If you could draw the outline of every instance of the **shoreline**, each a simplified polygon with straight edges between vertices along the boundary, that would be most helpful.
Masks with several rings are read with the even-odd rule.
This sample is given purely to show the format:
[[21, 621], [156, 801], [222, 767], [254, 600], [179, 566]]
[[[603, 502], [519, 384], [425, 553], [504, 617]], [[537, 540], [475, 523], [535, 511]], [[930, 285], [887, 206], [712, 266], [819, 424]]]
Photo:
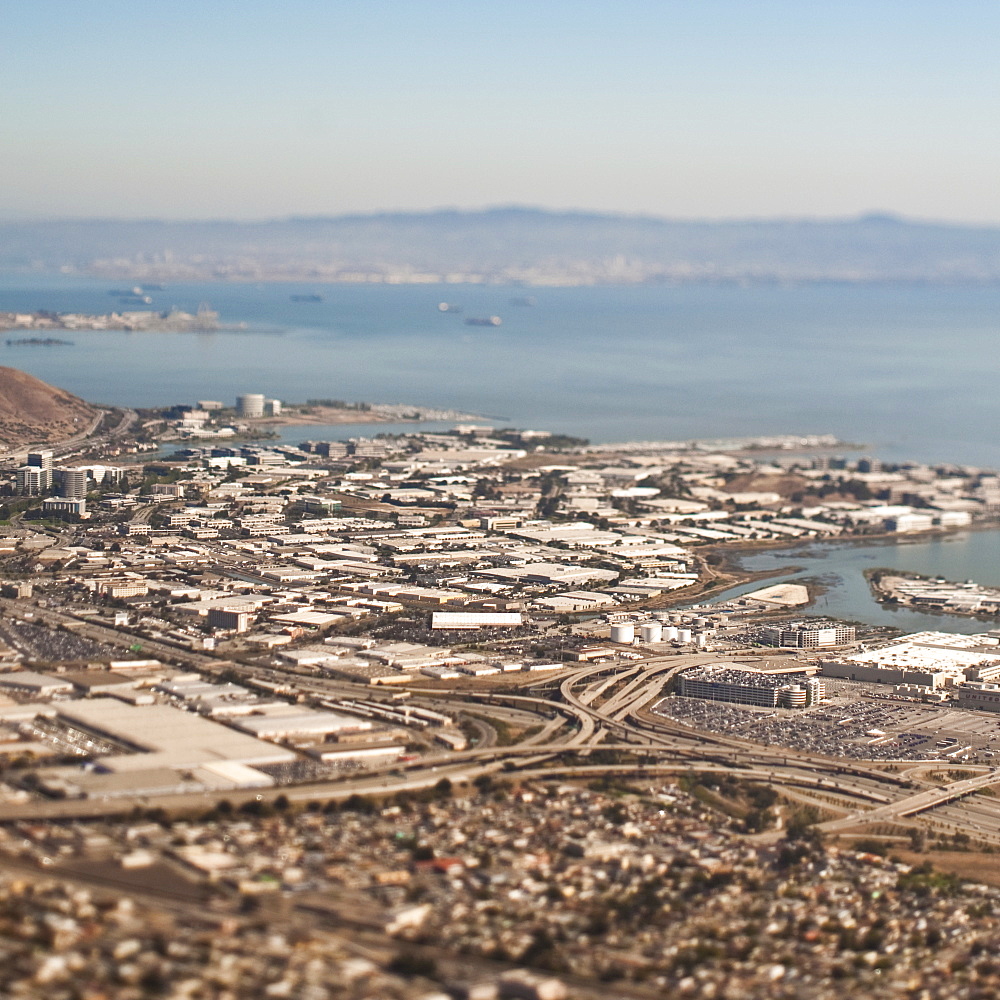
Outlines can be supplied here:
[[436, 410], [429, 408], [426, 412], [419, 407], [400, 406], [401, 413], [388, 412], [379, 404], [374, 404], [370, 410], [346, 409], [319, 406], [309, 407], [310, 412], [292, 411], [272, 417], [254, 418], [240, 418], [240, 422], [245, 422], [252, 427], [270, 428], [277, 427], [365, 424], [409, 424], [431, 422], [451, 422], [481, 421], [489, 419], [481, 416], [453, 411]]
[[733, 572], [740, 572], [739, 568], [731, 561], [743, 555], [751, 555], [772, 550], [792, 550], [819, 544], [828, 544], [840, 546], [919, 543], [958, 535], [965, 532], [1000, 530], [1000, 517], [953, 528], [940, 528], [919, 532], [896, 533], [886, 532], [858, 535], [842, 535], [796, 540], [766, 540], [730, 543], [714, 543], [700, 548], [699, 552], [716, 553], [723, 557], [722, 565]]
[[[893, 591], [881, 587], [881, 581], [884, 576], [916, 581], [934, 581], [934, 577], [912, 571], [895, 570], [884, 567], [874, 567], [862, 571], [874, 600], [881, 605], [917, 611], [926, 614], [949, 616], [957, 616], [995, 624], [1000, 617], [1000, 608], [992, 613], [985, 610], [966, 610], [958, 607], [942, 606], [921, 606], [899, 601], [893, 595]], [[1000, 589], [981, 587], [982, 592], [992, 597], [1000, 597]], [[960, 585], [950, 581], [946, 582], [958, 589]]]
[[[816, 543], [835, 545], [839, 547], [917, 543], [955, 536], [967, 531], [1000, 530], [1000, 520], [991, 520], [957, 528], [937, 529], [901, 536], [895, 533], [837, 536], [820, 539], [814, 538], [796, 541], [768, 540], [732, 543], [717, 543], [701, 548], [699, 552], [721, 557], [717, 567], [718, 577], [727, 576], [732, 582], [708, 587], [691, 602], [700, 603], [702, 597], [716, 597], [725, 591], [770, 578], [789, 576], [801, 571], [802, 567], [793, 564], [768, 570], [746, 571], [740, 565], [740, 558], [770, 551], [803, 552]], [[798, 581], [807, 588], [810, 600], [807, 604], [788, 609], [789, 613], [814, 607], [817, 599], [830, 589], [814, 578]], [[954, 614], [966, 618], [984, 618], [974, 613], [942, 610], [935, 613], [945, 615]], [[873, 571], [865, 570], [864, 575], [877, 605], [886, 603], [878, 599], [868, 574]], [[897, 605], [905, 609], [930, 613], [936, 609], [912, 608], [908, 605]], [[996, 621], [1000, 615], [986, 620]], [[703, 563], [708, 566], [707, 559], [703, 558]]]

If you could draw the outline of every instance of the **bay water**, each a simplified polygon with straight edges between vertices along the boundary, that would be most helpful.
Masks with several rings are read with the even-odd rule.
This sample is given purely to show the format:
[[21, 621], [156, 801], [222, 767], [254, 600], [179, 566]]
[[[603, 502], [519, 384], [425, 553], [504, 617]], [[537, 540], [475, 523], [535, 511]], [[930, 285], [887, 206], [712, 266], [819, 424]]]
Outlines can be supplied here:
[[[1000, 467], [1000, 359], [1000, 288], [901, 286], [627, 286], [530, 289], [535, 306], [513, 305], [525, 289], [467, 285], [176, 284], [152, 293], [152, 308], [193, 310], [208, 301], [225, 324], [247, 323], [244, 331], [207, 333], [142, 333], [79, 331], [64, 335], [74, 346], [0, 345], [2, 364], [22, 369], [94, 402], [146, 406], [219, 399], [231, 403], [240, 392], [259, 392], [291, 402], [327, 398], [431, 406], [476, 412], [500, 424], [547, 429], [586, 437], [594, 441], [712, 438], [750, 435], [832, 433], [889, 460], [910, 459]], [[122, 284], [65, 275], [4, 274], [0, 276], [0, 311], [45, 309], [94, 313], [124, 308], [107, 291]], [[502, 316], [500, 327], [465, 326], [464, 317]], [[293, 302], [291, 295], [323, 294], [323, 302]], [[439, 312], [441, 300], [463, 307], [463, 314]]]

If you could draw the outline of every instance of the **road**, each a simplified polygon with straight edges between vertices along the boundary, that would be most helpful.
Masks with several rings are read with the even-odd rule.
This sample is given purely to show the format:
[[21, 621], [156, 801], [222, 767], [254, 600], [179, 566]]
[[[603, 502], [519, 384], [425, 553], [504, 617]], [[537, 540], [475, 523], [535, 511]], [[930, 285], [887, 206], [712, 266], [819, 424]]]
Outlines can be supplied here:
[[58, 442], [45, 442], [34, 444], [27, 444], [15, 450], [0, 454], [0, 463], [25, 460], [27, 452], [43, 449], [52, 451], [55, 459], [65, 458], [81, 445], [86, 445], [88, 449], [99, 447], [124, 436], [134, 425], [139, 416], [133, 409], [123, 409], [121, 418], [115, 428], [97, 437], [93, 436], [104, 419], [113, 411], [109, 409], [101, 409], [96, 414], [86, 429], [68, 438]]
[[[849, 814], [820, 825], [825, 832], [835, 833], [878, 822], [896, 822], [942, 809], [982, 788], [1000, 783], [1000, 769], [944, 785], [913, 791], [913, 780], [872, 764], [767, 747], [725, 735], [701, 732], [649, 713], [648, 706], [681, 670], [718, 658], [709, 654], [656, 656], [635, 663], [607, 663], [571, 668], [526, 693], [410, 688], [415, 701], [458, 715], [464, 707], [478, 717], [537, 719], [537, 731], [528, 739], [512, 746], [498, 746], [496, 730], [486, 721], [473, 720], [479, 739], [477, 747], [459, 752], [432, 752], [405, 766], [393, 761], [356, 775], [253, 793], [166, 796], [149, 803], [172, 809], [206, 808], [222, 796], [236, 802], [285, 794], [296, 801], [342, 799], [354, 794], [382, 794], [430, 787], [445, 777], [455, 783], [468, 782], [483, 774], [512, 771], [528, 776], [640, 772], [715, 771], [840, 797], [848, 803]], [[215, 658], [79, 619], [65, 612], [33, 606], [34, 620], [69, 628], [79, 635], [119, 647], [140, 643], [144, 654], [199, 670], [217, 672], [222, 664]], [[303, 694], [321, 699], [346, 695], [387, 700], [387, 693], [337, 680], [229, 663], [225, 666], [246, 678], [288, 679]], [[9, 819], [109, 815], [127, 808], [122, 801], [33, 802], [5, 808]], [[1000, 806], [985, 805], [966, 821], [949, 811], [947, 825], [973, 833], [994, 830], [1000, 840]], [[593, 763], [592, 754], [597, 748], [638, 756], [647, 763]], [[0, 611], [15, 617], [25, 609], [24, 602], [0, 601]]]
[[924, 790], [899, 800], [862, 813], [853, 813], [839, 819], [820, 824], [820, 830], [830, 833], [851, 829], [861, 823], [892, 822], [919, 814], [970, 795], [979, 789], [1000, 783], [1000, 768], [984, 774], [955, 781], [946, 785]]

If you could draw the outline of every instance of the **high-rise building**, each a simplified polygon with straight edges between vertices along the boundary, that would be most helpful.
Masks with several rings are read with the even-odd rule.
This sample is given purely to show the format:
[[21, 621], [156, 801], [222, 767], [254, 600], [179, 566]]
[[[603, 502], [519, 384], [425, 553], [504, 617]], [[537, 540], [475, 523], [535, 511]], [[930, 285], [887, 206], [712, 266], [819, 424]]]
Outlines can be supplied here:
[[32, 483], [36, 481], [40, 484], [37, 490], [32, 492], [45, 493], [52, 487], [52, 470], [53, 454], [51, 450], [30, 452], [27, 456], [27, 467], [40, 471], [31, 477]]
[[30, 465], [26, 465], [16, 469], [16, 490], [19, 495], [26, 496], [35, 496], [48, 492], [51, 484], [51, 471]]
[[59, 486], [59, 492], [62, 497], [79, 499], [86, 497], [89, 481], [88, 470], [83, 468], [66, 468], [57, 470], [57, 474]]

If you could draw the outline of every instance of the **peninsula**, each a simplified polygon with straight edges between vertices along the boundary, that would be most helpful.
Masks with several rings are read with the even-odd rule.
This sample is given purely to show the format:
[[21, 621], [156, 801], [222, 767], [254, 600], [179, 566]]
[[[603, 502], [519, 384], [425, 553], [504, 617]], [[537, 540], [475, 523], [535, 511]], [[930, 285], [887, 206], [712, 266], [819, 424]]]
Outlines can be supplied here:
[[930, 578], [919, 574], [877, 569], [866, 572], [873, 594], [879, 602], [902, 605], [924, 610], [935, 610], [951, 613], [993, 617], [1000, 616], [1000, 589], [983, 587], [971, 581], [961, 583], [949, 581], [939, 577]]

